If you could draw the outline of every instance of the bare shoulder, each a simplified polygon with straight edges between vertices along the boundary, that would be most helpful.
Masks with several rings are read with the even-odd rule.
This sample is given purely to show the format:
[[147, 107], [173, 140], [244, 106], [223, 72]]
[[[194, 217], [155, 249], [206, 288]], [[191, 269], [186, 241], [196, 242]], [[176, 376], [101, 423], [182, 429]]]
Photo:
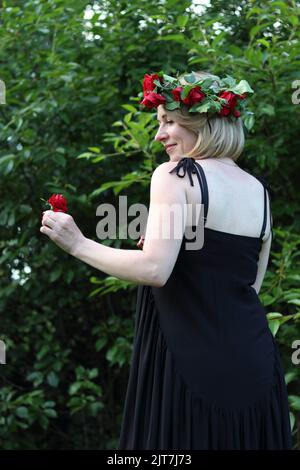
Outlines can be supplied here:
[[248, 183], [252, 187], [256, 186], [257, 187], [261, 187], [261, 182], [254, 175], [240, 167], [240, 165], [235, 166], [229, 165], [225, 165], [216, 161], [210, 158], [206, 159], [207, 158], [203, 159], [197, 160], [203, 168], [205, 172], [211, 175], [212, 180], [214, 176], [218, 176], [219, 174], [230, 177], [230, 178], [234, 178], [236, 182], [242, 181], [244, 184]]
[[170, 199], [174, 199], [182, 201], [186, 201], [186, 178], [182, 178], [177, 176], [176, 172], [170, 173], [172, 169], [173, 169], [177, 166], [178, 162], [168, 161], [164, 162], [157, 167], [152, 174], [151, 181], [151, 194], [161, 194], [162, 198]]
[[157, 184], [158, 181], [160, 181], [160, 184], [165, 185], [165, 187], [169, 187], [169, 185], [184, 186], [183, 182], [181, 181], [185, 178], [179, 178], [176, 174], [175, 172], [171, 173], [170, 172], [177, 166], [178, 162], [166, 161], [168, 162], [163, 162], [162, 164], [158, 165], [152, 174], [151, 183], [153, 183]]
[[152, 202], [163, 203], [167, 203], [171, 204], [176, 203], [184, 204], [186, 201], [185, 185], [181, 181], [185, 178], [179, 178], [174, 171], [171, 175], [170, 171], [176, 166], [177, 162], [164, 162], [155, 169], [152, 175], [151, 181], [150, 192], [150, 197]]
[[153, 173], [153, 175], [160, 175], [169, 174], [169, 173], [173, 168], [177, 166], [178, 162], [168, 161], [167, 162], [163, 162], [163, 163], [157, 166]]

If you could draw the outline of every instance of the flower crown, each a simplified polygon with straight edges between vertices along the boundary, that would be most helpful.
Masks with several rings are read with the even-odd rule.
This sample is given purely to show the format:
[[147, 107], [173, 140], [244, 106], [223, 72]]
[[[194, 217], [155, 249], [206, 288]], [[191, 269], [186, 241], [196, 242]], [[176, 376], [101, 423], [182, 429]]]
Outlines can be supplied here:
[[[174, 110], [185, 106], [192, 113], [207, 113], [208, 117], [215, 114], [222, 116], [233, 116], [237, 118], [241, 116], [241, 111], [244, 114], [254, 114], [245, 110], [245, 101], [249, 93], [254, 93], [249, 84], [246, 80], [241, 80], [238, 84], [234, 78], [228, 75], [222, 79], [216, 75], [200, 78], [193, 72], [183, 76], [188, 85], [182, 85], [179, 80], [179, 71], [176, 78], [165, 74], [161, 71], [150, 75], [145, 74], [143, 81], [143, 93], [139, 92], [139, 98], [144, 97], [139, 103], [145, 108], [151, 109], [163, 104], [166, 110]], [[239, 105], [240, 111], [236, 109]]]

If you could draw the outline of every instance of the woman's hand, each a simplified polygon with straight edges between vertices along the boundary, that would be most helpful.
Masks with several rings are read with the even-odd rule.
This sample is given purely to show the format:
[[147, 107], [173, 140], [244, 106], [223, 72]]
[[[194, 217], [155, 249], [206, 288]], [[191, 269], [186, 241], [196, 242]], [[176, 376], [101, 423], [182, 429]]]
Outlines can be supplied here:
[[42, 220], [42, 225], [40, 229], [41, 232], [46, 235], [58, 246], [69, 254], [73, 255], [79, 243], [81, 243], [85, 238], [84, 236], [76, 224], [72, 216], [68, 214], [61, 212], [55, 212], [51, 210], [45, 210]]

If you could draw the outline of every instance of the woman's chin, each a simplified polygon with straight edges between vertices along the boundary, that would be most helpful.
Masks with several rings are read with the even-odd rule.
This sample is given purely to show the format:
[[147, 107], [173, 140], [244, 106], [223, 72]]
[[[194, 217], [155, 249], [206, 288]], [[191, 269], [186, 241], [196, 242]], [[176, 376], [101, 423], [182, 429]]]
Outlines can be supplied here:
[[179, 161], [180, 159], [180, 155], [175, 151], [171, 154], [169, 154], [169, 161]]

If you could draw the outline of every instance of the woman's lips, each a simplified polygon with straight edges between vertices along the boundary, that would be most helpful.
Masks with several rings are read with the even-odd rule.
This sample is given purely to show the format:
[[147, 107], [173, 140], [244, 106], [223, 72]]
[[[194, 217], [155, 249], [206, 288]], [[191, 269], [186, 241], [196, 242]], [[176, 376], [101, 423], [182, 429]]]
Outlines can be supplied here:
[[176, 145], [178, 144], [171, 144], [173, 145], [166, 146], [166, 151], [167, 151], [172, 148]]

